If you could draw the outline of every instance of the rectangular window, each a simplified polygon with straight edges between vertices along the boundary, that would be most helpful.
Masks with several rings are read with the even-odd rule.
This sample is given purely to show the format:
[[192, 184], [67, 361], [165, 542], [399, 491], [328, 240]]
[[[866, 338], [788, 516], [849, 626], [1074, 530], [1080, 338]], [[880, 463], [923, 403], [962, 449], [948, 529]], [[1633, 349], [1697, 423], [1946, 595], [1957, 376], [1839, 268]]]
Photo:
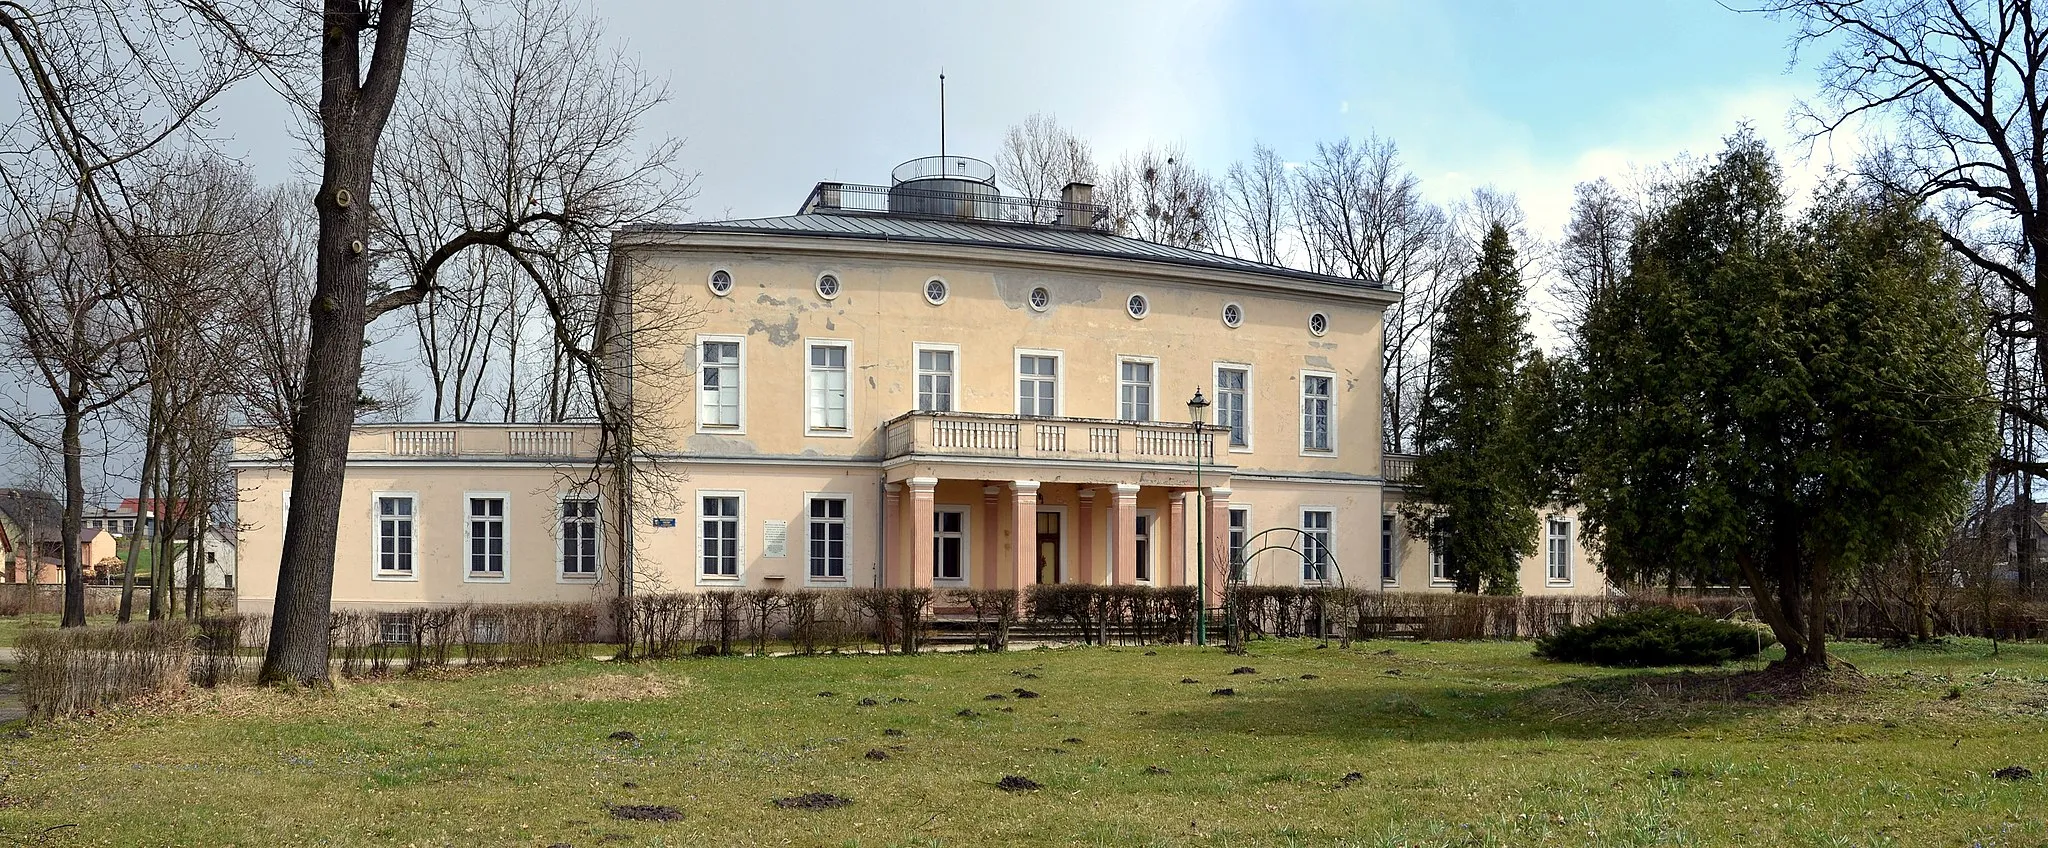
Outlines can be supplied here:
[[809, 574], [814, 581], [841, 581], [846, 579], [846, 499], [838, 497], [813, 497], [808, 499], [808, 546]]
[[1228, 546], [1231, 579], [1242, 579], [1249, 536], [1249, 508], [1233, 508], [1228, 511]]
[[1119, 364], [1119, 419], [1130, 421], [1151, 421], [1153, 412], [1153, 362], [1121, 360]]
[[931, 348], [916, 348], [917, 409], [921, 411], [949, 412], [954, 410], [954, 384], [956, 377], [956, 354], [954, 350]]
[[848, 430], [848, 349], [845, 344], [808, 344], [807, 395], [808, 423], [811, 430], [844, 431]]
[[571, 496], [562, 498], [560, 504], [561, 544], [561, 574], [566, 577], [593, 577], [597, 575], [599, 563], [599, 530], [598, 501], [595, 497]]
[[412, 642], [414, 629], [411, 616], [405, 613], [383, 613], [378, 616], [380, 641], [385, 644], [408, 644]]
[[1302, 578], [1304, 582], [1323, 582], [1328, 581], [1332, 556], [1331, 543], [1332, 511], [1312, 509], [1303, 511], [1301, 528], [1304, 532]]
[[964, 581], [967, 567], [967, 513], [965, 509], [949, 508], [939, 508], [934, 513], [933, 561], [934, 579], [942, 581]]
[[1444, 518], [1435, 518], [1431, 524], [1431, 537], [1428, 541], [1430, 549], [1430, 580], [1434, 583], [1450, 583], [1446, 560], [1443, 553], [1444, 543], [1447, 534], [1448, 524]]
[[1331, 411], [1333, 378], [1326, 375], [1303, 374], [1302, 379], [1302, 450], [1307, 451], [1327, 452], [1333, 450]]
[[1058, 414], [1057, 393], [1059, 358], [1053, 355], [1019, 354], [1018, 359], [1018, 414], [1024, 416], [1051, 417]]
[[1248, 410], [1249, 370], [1239, 367], [1227, 367], [1217, 369], [1215, 393], [1216, 424], [1229, 429], [1229, 445], [1232, 449], [1249, 447], [1249, 417]]
[[1548, 581], [1555, 583], [1567, 583], [1571, 581], [1571, 524], [1568, 520], [1551, 519], [1547, 521]]
[[1397, 575], [1395, 556], [1395, 534], [1397, 530], [1397, 517], [1390, 514], [1383, 514], [1381, 525], [1381, 581], [1390, 584], [1397, 582]]
[[740, 497], [734, 495], [708, 495], [701, 498], [700, 523], [700, 542], [701, 576], [708, 578], [737, 578], [739, 570]]
[[699, 376], [700, 400], [700, 426], [738, 428], [740, 424], [742, 377], [739, 341], [706, 340], [700, 343]]
[[382, 575], [410, 576], [414, 569], [415, 526], [413, 497], [402, 495], [381, 495], [376, 497], [378, 546], [377, 551], [377, 571]]
[[467, 500], [467, 524], [468, 573], [471, 577], [492, 579], [505, 577], [505, 498], [493, 496], [469, 496]]
[[1134, 537], [1136, 553], [1134, 567], [1134, 579], [1141, 582], [1153, 580], [1152, 556], [1153, 552], [1152, 536], [1153, 516], [1141, 513], [1135, 516]]

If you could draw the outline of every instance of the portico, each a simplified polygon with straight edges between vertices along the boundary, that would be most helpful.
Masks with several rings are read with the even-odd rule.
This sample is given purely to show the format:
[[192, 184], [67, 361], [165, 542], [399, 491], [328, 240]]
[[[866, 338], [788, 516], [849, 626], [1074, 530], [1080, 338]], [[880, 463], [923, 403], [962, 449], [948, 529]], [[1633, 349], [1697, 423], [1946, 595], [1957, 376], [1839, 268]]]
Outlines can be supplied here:
[[[918, 412], [889, 422], [883, 521], [885, 585], [948, 588], [1020, 588], [1047, 583], [1172, 586], [1196, 584], [1194, 514], [1201, 508], [1194, 468], [1197, 450], [1202, 451], [1202, 487], [1209, 489], [1210, 518], [1204, 523], [1212, 578], [1220, 574], [1226, 545], [1229, 466], [1214, 465], [1214, 427], [1197, 435], [1193, 425]], [[1086, 439], [1087, 450], [1069, 450], [1069, 433]], [[1218, 593], [1220, 580], [1209, 580], [1212, 596]]]

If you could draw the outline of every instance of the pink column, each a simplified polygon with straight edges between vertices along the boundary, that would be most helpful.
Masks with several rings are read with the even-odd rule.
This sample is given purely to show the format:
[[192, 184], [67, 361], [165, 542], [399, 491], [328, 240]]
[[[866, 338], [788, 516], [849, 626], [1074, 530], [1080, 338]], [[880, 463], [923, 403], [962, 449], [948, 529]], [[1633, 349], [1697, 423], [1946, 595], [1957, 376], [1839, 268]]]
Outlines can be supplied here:
[[902, 484], [888, 483], [884, 488], [882, 530], [885, 541], [884, 560], [882, 564], [882, 586], [909, 586], [906, 562], [903, 551], [903, 539], [906, 529], [901, 506]]
[[1077, 515], [1075, 519], [1075, 537], [1064, 542], [1072, 548], [1071, 555], [1075, 564], [1073, 581], [1079, 583], [1104, 583], [1107, 579], [1094, 570], [1100, 543], [1094, 530], [1095, 520], [1094, 488], [1080, 487], [1077, 492]]
[[1135, 574], [1136, 556], [1136, 500], [1139, 486], [1134, 484], [1116, 484], [1110, 510], [1110, 524], [1114, 557], [1108, 572], [1107, 584], [1131, 583]]
[[914, 587], [929, 587], [933, 585], [934, 492], [937, 478], [919, 477], [907, 481], [910, 492], [910, 530], [904, 543], [909, 546], [911, 566], [908, 585]]
[[1039, 482], [1020, 480], [1014, 482], [1011, 508], [1014, 545], [1014, 558], [1009, 586], [1023, 592], [1036, 582], [1037, 512]]
[[984, 499], [981, 512], [982, 526], [981, 530], [982, 546], [981, 555], [973, 570], [976, 576], [970, 578], [970, 587], [975, 588], [995, 588], [1003, 586], [1005, 581], [999, 555], [1001, 539], [1001, 519], [998, 504], [1000, 487], [990, 485], [983, 488]]
[[1187, 501], [1192, 495], [1186, 491], [1169, 493], [1167, 514], [1159, 531], [1164, 535], [1168, 554], [1168, 565], [1156, 582], [1162, 586], [1183, 585], [1189, 582], [1187, 569], [1188, 555], [1186, 516]]
[[1206, 583], [1207, 603], [1212, 606], [1220, 604], [1224, 585], [1229, 577], [1229, 516], [1231, 489], [1218, 488], [1209, 490], [1208, 496], [1209, 508], [1205, 557], [1208, 561]]

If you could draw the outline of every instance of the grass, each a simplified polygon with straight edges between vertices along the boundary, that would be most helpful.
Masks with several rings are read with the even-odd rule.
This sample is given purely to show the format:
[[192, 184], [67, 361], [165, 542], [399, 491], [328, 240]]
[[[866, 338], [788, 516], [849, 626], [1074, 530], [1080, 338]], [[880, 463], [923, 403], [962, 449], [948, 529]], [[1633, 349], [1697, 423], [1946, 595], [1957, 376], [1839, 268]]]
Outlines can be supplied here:
[[[1190, 648], [1071, 649], [913, 657], [715, 658], [621, 666], [592, 662], [343, 684], [333, 696], [240, 689], [195, 693], [176, 703], [133, 706], [1, 741], [0, 840], [46, 837], [63, 845], [695, 845], [1704, 846], [2048, 846], [2044, 780], [1994, 781], [1991, 770], [2017, 763], [2048, 774], [2048, 645], [2006, 645], [1995, 659], [1983, 642], [1898, 652], [1849, 643], [1839, 650], [1867, 676], [1859, 691], [1797, 700], [1673, 697], [1654, 693], [1689, 678], [1541, 663], [1524, 643], [1365, 643], [1351, 650], [1265, 641], [1243, 658]], [[851, 796], [852, 806], [818, 811], [776, 809], [771, 800], [813, 792]], [[683, 812], [681, 822], [615, 821], [607, 805], [668, 805]], [[993, 785], [1008, 774], [1032, 778], [1043, 790], [1007, 794]]]
[[[54, 613], [27, 613], [15, 616], [0, 616], [0, 648], [11, 648], [17, 646], [22, 630], [31, 627], [57, 627], [61, 621], [61, 615]], [[87, 625], [111, 625], [116, 617], [112, 615], [95, 615], [87, 617]]]

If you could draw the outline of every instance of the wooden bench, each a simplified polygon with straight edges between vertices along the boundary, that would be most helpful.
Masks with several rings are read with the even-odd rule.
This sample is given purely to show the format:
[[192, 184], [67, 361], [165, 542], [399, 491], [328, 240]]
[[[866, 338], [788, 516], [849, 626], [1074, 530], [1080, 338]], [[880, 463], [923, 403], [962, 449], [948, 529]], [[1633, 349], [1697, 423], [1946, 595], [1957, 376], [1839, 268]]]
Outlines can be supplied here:
[[1358, 638], [1394, 638], [1417, 639], [1422, 637], [1430, 621], [1426, 616], [1367, 616], [1360, 618], [1355, 628]]

